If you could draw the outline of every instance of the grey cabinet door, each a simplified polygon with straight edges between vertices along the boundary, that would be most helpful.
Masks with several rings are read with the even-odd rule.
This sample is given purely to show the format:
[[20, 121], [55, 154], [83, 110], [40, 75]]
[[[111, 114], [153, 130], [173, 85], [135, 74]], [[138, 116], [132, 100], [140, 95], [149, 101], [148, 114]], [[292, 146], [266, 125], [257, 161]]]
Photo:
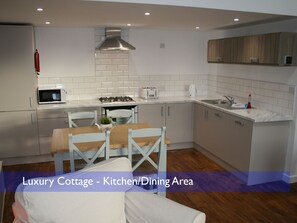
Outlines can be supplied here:
[[0, 111], [30, 110], [34, 109], [37, 103], [36, 94], [37, 79], [34, 68], [34, 56], [33, 33], [33, 28], [30, 26], [0, 26], [0, 37], [1, 35], [0, 44], [0, 95]]
[[139, 105], [138, 110], [138, 122], [141, 123], [146, 122], [153, 126], [154, 127], [161, 127], [166, 125], [165, 120], [166, 122], [166, 116], [165, 118], [166, 112], [165, 110], [166, 108], [164, 104], [149, 104], [147, 105]]
[[193, 142], [193, 117], [192, 103], [170, 103], [168, 104], [159, 104], [139, 105], [138, 122], [146, 122], [150, 124], [154, 127], [159, 127], [166, 126], [166, 135], [169, 139], [171, 143]]
[[171, 103], [166, 105], [166, 117], [167, 135], [171, 143], [193, 142], [193, 104], [191, 103]]
[[18, 111], [16, 112], [0, 112], [0, 158], [17, 157], [24, 156], [39, 155], [39, 148], [38, 135], [37, 124], [36, 111]]

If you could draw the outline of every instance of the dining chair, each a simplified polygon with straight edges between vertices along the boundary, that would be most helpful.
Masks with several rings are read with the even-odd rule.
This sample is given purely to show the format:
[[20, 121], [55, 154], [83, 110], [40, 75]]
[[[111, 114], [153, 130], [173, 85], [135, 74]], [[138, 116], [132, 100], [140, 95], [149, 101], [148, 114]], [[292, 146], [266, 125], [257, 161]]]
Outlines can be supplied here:
[[112, 118], [113, 122], [113, 124], [125, 124], [134, 123], [136, 122], [135, 117], [134, 108], [130, 109], [118, 109], [112, 110], [106, 109], [106, 116]]
[[[144, 175], [140, 174], [145, 172], [137, 172], [137, 179], [152, 179], [153, 181], [157, 179], [162, 180], [166, 180], [166, 162], [161, 162], [168, 151], [166, 151], [167, 148], [165, 144], [165, 138], [166, 126], [161, 128], [146, 128], [134, 130], [130, 129], [128, 131], [128, 158], [132, 164], [132, 171], [135, 171], [146, 161], [157, 171], [153, 173], [148, 175], [146, 174]], [[157, 183], [155, 187], [151, 184], [149, 190], [160, 195], [165, 196], [164, 185]], [[150, 155], [154, 152], [158, 152], [158, 157], [156, 161], [153, 160]], [[135, 160], [133, 157], [136, 154], [141, 154], [141, 158]], [[138, 141], [138, 138], [142, 139]]]
[[78, 121], [83, 120], [90, 120], [90, 123], [87, 125], [91, 126], [97, 123], [97, 110], [93, 110], [95, 111], [76, 112], [68, 112], [68, 118], [69, 128], [76, 127], [78, 127]]
[[[88, 133], [75, 135], [69, 134], [68, 138], [69, 144], [70, 167], [70, 171], [73, 172], [76, 170], [75, 165], [75, 160], [78, 159], [82, 159], [87, 164], [83, 167], [88, 167], [94, 164], [97, 158], [104, 156], [106, 160], [109, 159], [110, 139], [110, 131], [106, 131], [105, 133]], [[88, 148], [88, 151], [83, 151], [84, 146]], [[94, 150], [90, 150], [90, 148], [94, 148]]]

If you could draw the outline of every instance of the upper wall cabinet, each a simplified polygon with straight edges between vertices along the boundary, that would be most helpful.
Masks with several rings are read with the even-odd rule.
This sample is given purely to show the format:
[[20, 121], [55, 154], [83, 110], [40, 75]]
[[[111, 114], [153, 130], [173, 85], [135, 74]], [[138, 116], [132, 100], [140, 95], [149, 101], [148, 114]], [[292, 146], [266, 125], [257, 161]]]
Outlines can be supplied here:
[[221, 39], [209, 40], [208, 45], [208, 63], [223, 63], [246, 64], [272, 65], [281, 66], [290, 66], [288, 65], [297, 66], [297, 33], [272, 33], [270, 34], [266, 34], [250, 36], [237, 37]]

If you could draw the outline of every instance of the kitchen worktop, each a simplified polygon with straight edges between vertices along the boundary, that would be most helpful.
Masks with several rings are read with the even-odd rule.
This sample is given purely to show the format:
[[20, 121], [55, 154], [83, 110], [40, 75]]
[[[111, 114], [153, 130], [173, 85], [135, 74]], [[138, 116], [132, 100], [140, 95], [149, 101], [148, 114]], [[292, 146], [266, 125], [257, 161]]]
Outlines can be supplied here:
[[82, 100], [78, 100], [68, 101], [64, 104], [55, 104], [39, 105], [37, 110], [52, 109], [74, 108], [79, 107], [91, 107], [102, 106], [106, 107], [111, 106], [136, 105], [147, 104], [152, 104], [173, 103], [194, 102], [202, 104], [211, 108], [214, 108], [222, 111], [245, 119], [254, 122], [265, 122], [286, 121], [290, 121], [293, 119], [292, 116], [285, 115], [278, 113], [266, 110], [256, 108], [252, 109], [244, 109], [230, 110], [218, 107], [214, 105], [209, 104], [200, 100], [213, 99], [218, 99], [218, 96], [198, 96], [193, 98], [187, 97], [161, 97], [157, 99], [151, 99], [147, 100], [139, 98], [133, 98], [136, 102], [132, 102], [102, 103], [98, 99]]

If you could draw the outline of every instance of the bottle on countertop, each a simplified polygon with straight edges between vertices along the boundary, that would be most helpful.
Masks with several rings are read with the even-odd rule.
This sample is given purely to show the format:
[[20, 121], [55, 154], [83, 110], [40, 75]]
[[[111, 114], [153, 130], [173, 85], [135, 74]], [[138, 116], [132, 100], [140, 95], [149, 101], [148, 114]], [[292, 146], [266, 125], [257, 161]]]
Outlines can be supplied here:
[[252, 97], [251, 99], [251, 94], [249, 94], [248, 99], [247, 109], [253, 108], [252, 107], [251, 103]]

